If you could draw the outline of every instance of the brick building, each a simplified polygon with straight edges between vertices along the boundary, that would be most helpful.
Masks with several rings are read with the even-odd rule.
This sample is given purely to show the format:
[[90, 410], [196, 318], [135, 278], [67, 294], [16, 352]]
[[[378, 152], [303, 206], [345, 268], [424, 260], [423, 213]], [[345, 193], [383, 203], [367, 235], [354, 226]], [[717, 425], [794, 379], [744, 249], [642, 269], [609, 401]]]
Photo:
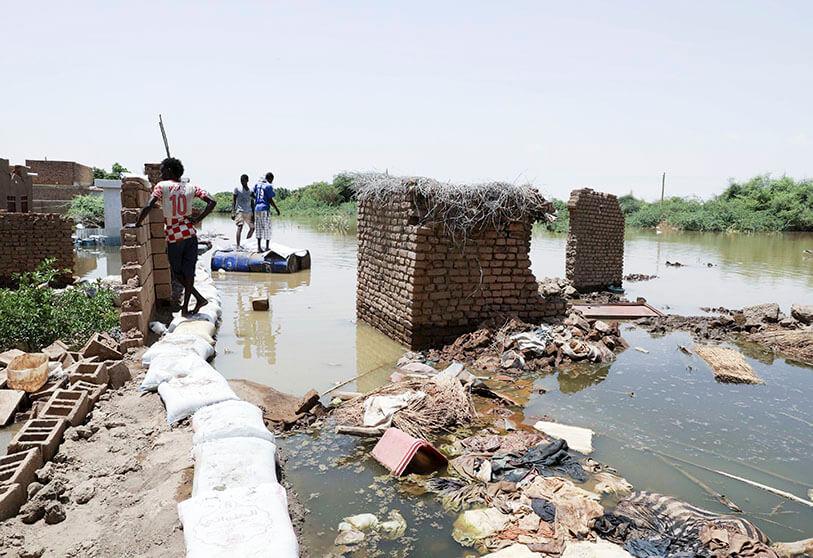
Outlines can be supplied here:
[[66, 213], [73, 197], [91, 193], [93, 184], [93, 172], [91, 167], [70, 161], [26, 160], [26, 166], [37, 175], [33, 182], [33, 210], [40, 212], [49, 212]]
[[459, 187], [420, 178], [398, 178], [381, 175], [358, 175], [354, 177], [359, 198], [357, 312], [360, 318], [396, 340], [414, 349], [441, 345], [479, 327], [484, 320], [514, 316], [534, 322], [561, 314], [566, 306], [563, 299], [546, 300], [539, 294], [537, 282], [530, 270], [529, 252], [533, 222], [552, 212], [553, 207], [531, 188], [499, 183]]
[[0, 159], [0, 209], [13, 213], [16, 212], [26, 213], [31, 211], [33, 199], [33, 192], [32, 177], [29, 173], [29, 169], [22, 165], [9, 165], [8, 160]]

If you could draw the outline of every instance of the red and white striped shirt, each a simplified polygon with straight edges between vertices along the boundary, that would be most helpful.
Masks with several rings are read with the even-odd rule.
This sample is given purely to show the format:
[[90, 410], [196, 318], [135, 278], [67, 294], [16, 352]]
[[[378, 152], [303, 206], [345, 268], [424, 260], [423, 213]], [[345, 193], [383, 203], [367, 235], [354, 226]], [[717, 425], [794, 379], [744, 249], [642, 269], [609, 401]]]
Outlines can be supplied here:
[[[159, 182], [154, 188], [152, 194], [157, 200], [170, 205], [163, 208], [166, 239], [167, 243], [174, 243], [196, 235], [197, 231], [189, 219], [192, 212], [191, 199], [196, 198], [205, 199], [210, 198], [209, 194], [198, 186], [191, 186], [194, 190], [193, 196], [187, 196], [187, 189], [191, 188], [186, 184], [168, 180]], [[164, 200], [164, 191], [170, 200]]]

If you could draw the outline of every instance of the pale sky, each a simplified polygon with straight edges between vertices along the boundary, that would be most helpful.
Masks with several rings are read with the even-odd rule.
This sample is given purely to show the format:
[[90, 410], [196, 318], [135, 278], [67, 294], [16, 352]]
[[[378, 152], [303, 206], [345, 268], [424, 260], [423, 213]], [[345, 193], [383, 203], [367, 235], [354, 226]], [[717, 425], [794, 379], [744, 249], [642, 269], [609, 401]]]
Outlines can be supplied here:
[[387, 170], [394, 174], [418, 174], [451, 181], [530, 181], [558, 198], [581, 186], [653, 199], [660, 194], [660, 172], [667, 171], [667, 194], [710, 196], [724, 189], [729, 177], [744, 179], [763, 173], [813, 176], [813, 61], [811, 1], [624, 1], [524, 2], [326, 1], [322, 2], [84, 1], [1, 1], [0, 66], [3, 75], [0, 156], [16, 161], [46, 157], [108, 167], [116, 160], [135, 170], [164, 156], [156, 116], [163, 113], [173, 154], [182, 159], [192, 180], [213, 192], [232, 189], [244, 171], [254, 178], [270, 168], [278, 186], [297, 187], [348, 170]]

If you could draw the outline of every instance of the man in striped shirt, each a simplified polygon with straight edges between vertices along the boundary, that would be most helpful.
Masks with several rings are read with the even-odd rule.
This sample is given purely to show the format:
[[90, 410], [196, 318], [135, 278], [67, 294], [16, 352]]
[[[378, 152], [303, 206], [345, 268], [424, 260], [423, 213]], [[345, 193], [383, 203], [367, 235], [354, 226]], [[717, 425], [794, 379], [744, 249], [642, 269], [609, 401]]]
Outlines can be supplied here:
[[[184, 286], [184, 296], [182, 310], [184, 316], [196, 313], [208, 302], [194, 287], [194, 277], [198, 254], [197, 232], [194, 226], [212, 212], [216, 204], [215, 200], [202, 188], [181, 182], [184, 171], [181, 161], [171, 157], [163, 160], [160, 167], [162, 179], [154, 188], [150, 200], [142, 210], [134, 227], [140, 226], [151, 210], [160, 202], [164, 217], [164, 228], [166, 236], [168, 258], [172, 274]], [[195, 198], [203, 199], [208, 205], [200, 215], [195, 215], [192, 209], [192, 203]], [[192, 295], [196, 296], [196, 304], [193, 310], [189, 312], [189, 302]]]

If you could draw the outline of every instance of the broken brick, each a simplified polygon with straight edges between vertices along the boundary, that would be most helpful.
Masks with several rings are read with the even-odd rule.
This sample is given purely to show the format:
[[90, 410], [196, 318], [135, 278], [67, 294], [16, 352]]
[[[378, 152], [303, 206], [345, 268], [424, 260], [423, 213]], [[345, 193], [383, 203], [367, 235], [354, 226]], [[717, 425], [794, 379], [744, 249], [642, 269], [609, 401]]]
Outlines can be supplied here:
[[41, 454], [36, 448], [24, 451], [7, 455], [0, 458], [0, 484], [19, 484], [25, 488], [30, 484], [36, 480], [36, 470], [43, 466], [43, 462]]
[[4, 484], [0, 483], [0, 521], [4, 521], [17, 515], [20, 509], [26, 500], [26, 493], [24, 488], [18, 484]]
[[110, 336], [99, 333], [95, 333], [88, 341], [81, 351], [80, 351], [84, 358], [96, 357], [102, 360], [120, 360], [124, 357], [118, 350], [118, 344]]
[[109, 360], [105, 362], [108, 370], [110, 389], [117, 389], [123, 386], [132, 379], [132, 376], [128, 366], [124, 361], [120, 360], [117, 361]]
[[68, 376], [62, 376], [61, 378], [53, 379], [49, 378], [44, 386], [34, 393], [29, 394], [29, 399], [33, 401], [44, 400], [48, 400], [55, 391], [66, 386], [68, 382]]

